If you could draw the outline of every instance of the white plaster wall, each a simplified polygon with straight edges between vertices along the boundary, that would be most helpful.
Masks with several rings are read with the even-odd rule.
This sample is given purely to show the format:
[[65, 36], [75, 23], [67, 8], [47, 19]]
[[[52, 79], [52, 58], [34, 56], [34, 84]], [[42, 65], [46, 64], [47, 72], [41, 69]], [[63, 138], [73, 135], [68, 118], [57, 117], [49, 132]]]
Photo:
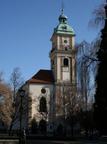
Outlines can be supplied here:
[[72, 62], [72, 81], [75, 82], [75, 59], [73, 57]]
[[75, 39], [76, 38], [72, 37], [72, 49], [75, 49]]
[[61, 64], [60, 57], [57, 57], [57, 80], [60, 80], [61, 78]]
[[70, 73], [65, 71], [64, 70], [62, 74], [63, 78], [64, 81], [69, 81], [70, 79]]
[[[50, 104], [49, 106], [50, 102], [50, 99], [53, 93], [53, 85], [39, 84], [30, 84], [29, 87], [29, 92], [30, 96], [32, 99], [32, 108], [31, 106], [32, 110], [31, 109], [32, 113], [32, 118], [35, 117], [36, 117], [36, 120], [39, 121], [40, 121], [41, 117], [40, 113], [39, 112], [39, 103], [40, 99], [42, 96], [46, 97], [47, 103], [47, 107], [50, 114]], [[44, 94], [41, 93], [41, 89], [44, 88], [46, 89], [46, 93]]]
[[60, 38], [61, 37], [57, 36], [57, 49], [60, 49]]

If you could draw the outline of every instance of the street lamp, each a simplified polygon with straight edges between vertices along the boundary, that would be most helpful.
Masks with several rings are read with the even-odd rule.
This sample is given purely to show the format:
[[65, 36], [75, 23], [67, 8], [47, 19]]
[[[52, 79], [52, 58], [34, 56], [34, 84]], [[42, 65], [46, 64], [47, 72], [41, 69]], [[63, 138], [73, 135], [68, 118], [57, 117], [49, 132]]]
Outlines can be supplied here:
[[[4, 95], [0, 94], [0, 105], [2, 110], [2, 106], [3, 106], [5, 102], [5, 98]], [[2, 115], [0, 110], [0, 122], [4, 122], [2, 120]], [[4, 127], [1, 127], [0, 129], [4, 129]]]
[[25, 90], [21, 89], [19, 90], [20, 100], [20, 144], [22, 144], [22, 135], [23, 137], [22, 132], [22, 121], [23, 107], [23, 98], [25, 95]]
[[4, 102], [4, 97], [1, 93], [0, 95], [0, 104], [1, 106]]

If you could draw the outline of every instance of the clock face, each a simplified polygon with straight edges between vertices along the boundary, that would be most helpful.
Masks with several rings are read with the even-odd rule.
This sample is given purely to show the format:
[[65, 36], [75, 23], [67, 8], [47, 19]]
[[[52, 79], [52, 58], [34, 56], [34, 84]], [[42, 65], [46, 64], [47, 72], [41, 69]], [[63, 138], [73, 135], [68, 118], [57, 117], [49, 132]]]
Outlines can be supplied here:
[[64, 40], [65, 45], [67, 43], [69, 42], [66, 40]]
[[69, 39], [68, 38], [64, 38], [63, 41], [64, 46], [65, 45], [69, 45]]

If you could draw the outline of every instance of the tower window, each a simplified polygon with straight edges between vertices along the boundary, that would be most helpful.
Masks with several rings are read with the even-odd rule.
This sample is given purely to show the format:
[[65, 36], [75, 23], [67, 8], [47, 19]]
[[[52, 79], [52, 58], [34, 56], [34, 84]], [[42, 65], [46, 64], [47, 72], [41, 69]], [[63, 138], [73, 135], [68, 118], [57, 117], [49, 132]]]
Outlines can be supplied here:
[[68, 49], [68, 47], [65, 47], [65, 51], [69, 50]]
[[64, 58], [63, 63], [64, 66], [68, 66], [69, 64], [69, 60], [66, 58]]

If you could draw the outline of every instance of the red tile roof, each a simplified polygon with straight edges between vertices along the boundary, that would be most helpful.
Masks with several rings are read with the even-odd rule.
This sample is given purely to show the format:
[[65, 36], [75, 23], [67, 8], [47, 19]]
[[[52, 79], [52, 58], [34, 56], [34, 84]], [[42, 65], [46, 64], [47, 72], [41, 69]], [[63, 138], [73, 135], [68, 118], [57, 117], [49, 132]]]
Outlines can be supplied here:
[[52, 70], [39, 70], [32, 78], [27, 81], [27, 82], [31, 83], [35, 83], [46, 84], [50, 84], [54, 83], [54, 78]]

